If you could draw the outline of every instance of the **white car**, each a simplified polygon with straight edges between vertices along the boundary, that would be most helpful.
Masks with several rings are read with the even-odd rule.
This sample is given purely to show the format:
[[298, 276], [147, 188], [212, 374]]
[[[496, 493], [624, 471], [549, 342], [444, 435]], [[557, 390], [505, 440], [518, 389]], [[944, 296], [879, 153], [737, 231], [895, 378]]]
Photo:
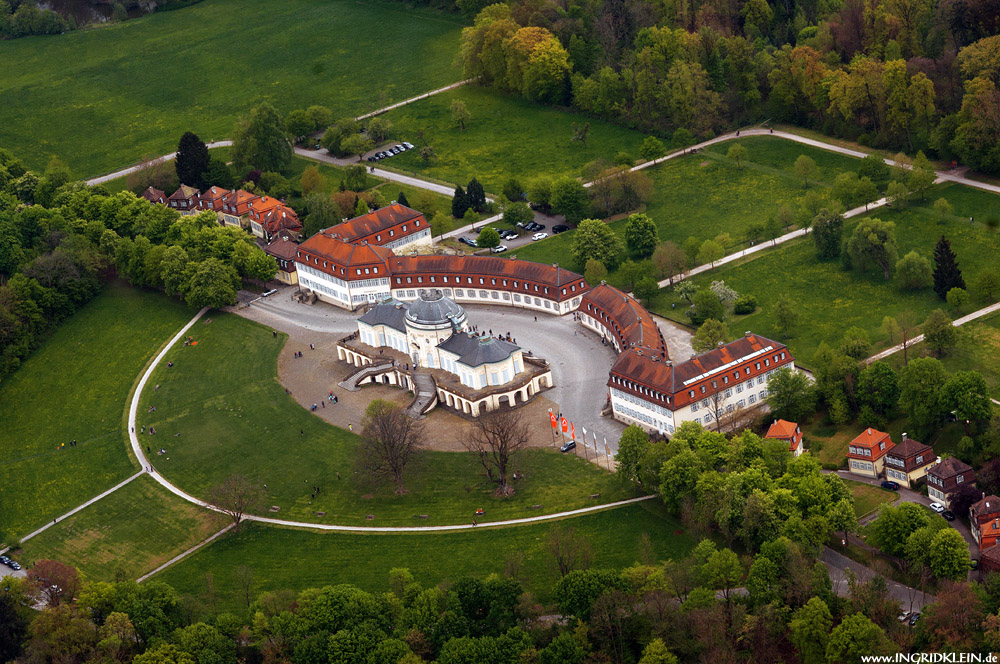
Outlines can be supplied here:
[[929, 507], [931, 510], [939, 514], [945, 511], [945, 508], [939, 502], [934, 502], [929, 505]]
[[548, 236], [548, 234], [544, 232], [538, 232], [540, 233], [536, 233], [532, 236], [532, 240], [535, 241], [546, 239]]
[[504, 245], [499, 245], [491, 249], [492, 254], [493, 253], [501, 253], [507, 251], [508, 248]]

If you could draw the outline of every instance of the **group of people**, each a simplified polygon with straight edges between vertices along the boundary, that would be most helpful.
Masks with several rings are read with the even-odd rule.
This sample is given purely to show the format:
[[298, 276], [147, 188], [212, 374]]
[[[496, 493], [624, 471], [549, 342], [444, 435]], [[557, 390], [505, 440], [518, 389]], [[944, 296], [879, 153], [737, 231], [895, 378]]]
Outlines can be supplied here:
[[76, 439], [71, 439], [73, 440], [68, 441], [68, 443], [61, 443], [61, 444], [57, 446], [57, 450], [63, 449], [68, 446], [72, 447], [77, 445], [77, 443]]

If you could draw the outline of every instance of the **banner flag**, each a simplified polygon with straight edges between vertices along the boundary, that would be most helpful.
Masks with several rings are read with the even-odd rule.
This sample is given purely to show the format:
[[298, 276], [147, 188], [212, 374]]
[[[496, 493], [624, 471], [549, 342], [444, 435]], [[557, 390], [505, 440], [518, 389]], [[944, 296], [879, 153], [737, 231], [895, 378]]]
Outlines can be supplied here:
[[571, 432], [571, 436], [575, 441], [575, 428], [573, 425], [573, 423], [570, 423]]
[[556, 415], [550, 409], [549, 414], [549, 415], [551, 423], [551, 427], [555, 430], [558, 426]]
[[561, 419], [561, 428], [563, 433], [567, 433], [569, 424], [567, 418], [563, 417]]

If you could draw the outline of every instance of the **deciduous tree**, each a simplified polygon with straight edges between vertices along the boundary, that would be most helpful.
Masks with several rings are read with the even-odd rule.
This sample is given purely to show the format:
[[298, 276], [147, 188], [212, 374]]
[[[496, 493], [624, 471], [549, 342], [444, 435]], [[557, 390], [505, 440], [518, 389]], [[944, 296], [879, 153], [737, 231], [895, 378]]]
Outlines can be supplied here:
[[631, 214], [626, 221], [625, 234], [626, 246], [629, 252], [634, 256], [641, 258], [649, 257], [654, 251], [659, 241], [657, 228], [655, 222], [645, 214]]
[[208, 494], [208, 501], [233, 521], [234, 530], [238, 530], [245, 515], [260, 511], [265, 506], [266, 492], [258, 483], [252, 483], [242, 475], [232, 474], [223, 482], [212, 487]]
[[721, 343], [724, 343], [729, 340], [730, 336], [729, 330], [725, 323], [715, 319], [710, 318], [705, 320], [698, 329], [695, 335], [692, 337], [691, 344], [694, 351], [699, 354], [713, 350]]
[[786, 295], [781, 295], [775, 302], [773, 310], [775, 321], [775, 325], [784, 338], [788, 338], [798, 321], [798, 313], [790, 298]]
[[930, 260], [922, 256], [915, 251], [910, 251], [896, 263], [896, 277], [901, 287], [907, 290], [919, 290], [931, 286], [933, 282], [933, 275]]
[[958, 330], [953, 325], [952, 321], [942, 309], [936, 309], [929, 316], [921, 328], [926, 342], [935, 352], [940, 357], [954, 345], [958, 337]]
[[904, 367], [900, 375], [900, 390], [899, 405], [908, 415], [911, 423], [919, 430], [920, 434], [927, 434], [940, 420], [943, 411], [940, 399], [941, 391], [946, 381], [945, 371], [940, 361], [934, 358], [918, 358]]
[[840, 255], [842, 243], [843, 225], [843, 216], [823, 207], [813, 219], [811, 226], [813, 240], [816, 247], [818, 257], [825, 260], [835, 258]]
[[741, 170], [742, 168], [742, 162], [748, 158], [748, 152], [745, 146], [741, 143], [735, 143], [727, 150], [726, 158], [737, 163], [737, 168]]
[[876, 218], [866, 218], [859, 221], [848, 243], [847, 247], [852, 259], [852, 265], [863, 271], [872, 268], [881, 269], [885, 280], [889, 279], [891, 267], [896, 263], [897, 251], [894, 230], [896, 225], [892, 222], [884, 222]]
[[818, 175], [819, 171], [815, 161], [811, 158], [805, 155], [800, 155], [794, 163], [793, 168], [795, 173], [803, 182], [803, 187], [808, 188], [810, 181], [815, 179]]
[[657, 277], [661, 279], [666, 278], [668, 281], [668, 285], [673, 285], [675, 276], [682, 274], [685, 271], [687, 263], [687, 257], [685, 253], [682, 249], [672, 242], [669, 241], [657, 246], [652, 255], [652, 263]]
[[457, 99], [453, 99], [450, 109], [453, 122], [464, 132], [466, 125], [471, 120], [471, 115], [464, 101]]
[[513, 495], [515, 491], [509, 479], [512, 470], [510, 466], [517, 459], [520, 452], [527, 446], [529, 438], [528, 430], [519, 411], [509, 411], [493, 410], [479, 416], [469, 430], [463, 443], [466, 449], [474, 454], [482, 466], [489, 481], [496, 485], [495, 496], [506, 497]]
[[395, 493], [400, 495], [406, 492], [403, 485], [403, 471], [414, 453], [424, 442], [424, 430], [421, 422], [411, 417], [397, 405], [381, 399], [374, 399], [366, 408], [362, 423], [361, 443], [359, 447], [359, 462], [364, 471], [374, 478], [387, 477], [395, 483]]
[[249, 116], [241, 118], [237, 124], [234, 133], [231, 157], [239, 171], [244, 172], [250, 169], [257, 169], [263, 171], [280, 172], [285, 170], [291, 162], [292, 154], [292, 145], [280, 115], [270, 103], [264, 102], [251, 110]]
[[639, 427], [635, 425], [629, 425], [623, 432], [619, 441], [618, 451], [615, 456], [618, 477], [625, 482], [636, 482], [640, 480], [639, 473], [642, 461], [649, 451], [650, 445], [649, 436]]
[[959, 371], [952, 375], [943, 385], [940, 398], [942, 407], [945, 411], [953, 412], [958, 419], [964, 422], [966, 435], [970, 435], [970, 423], [980, 423], [988, 421], [992, 412], [992, 406], [987, 386], [982, 374], [977, 371]]
[[622, 240], [608, 225], [599, 220], [593, 219], [584, 219], [580, 223], [574, 235], [572, 252], [577, 265], [585, 265], [587, 261], [592, 258], [598, 260], [610, 269], [616, 268], [624, 248]]

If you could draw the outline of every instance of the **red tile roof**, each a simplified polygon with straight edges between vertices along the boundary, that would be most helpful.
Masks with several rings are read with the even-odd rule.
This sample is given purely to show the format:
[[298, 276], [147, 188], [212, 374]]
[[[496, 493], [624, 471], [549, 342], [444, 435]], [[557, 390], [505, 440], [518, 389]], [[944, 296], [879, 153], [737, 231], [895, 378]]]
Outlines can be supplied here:
[[[583, 295], [588, 288], [582, 276], [558, 266], [518, 260], [480, 256], [428, 255], [392, 256], [388, 262], [392, 278], [392, 288], [412, 286], [418, 282], [405, 282], [406, 277], [419, 277], [425, 279], [419, 284], [430, 285], [428, 277], [457, 276], [498, 280], [495, 285], [488, 281], [483, 284], [474, 283], [469, 286], [497, 286], [502, 290], [535, 294], [536, 291], [523, 288], [526, 282], [544, 288], [551, 288], [552, 292], [539, 291], [537, 296], [546, 295], [548, 299], [560, 301]], [[519, 284], [517, 288], [512, 285], [515, 279]], [[504, 279], [508, 280], [508, 286], [503, 284]], [[444, 284], [434, 283], [439, 287]]]
[[200, 194], [199, 205], [201, 209], [218, 211], [222, 209], [224, 197], [229, 194], [229, 190], [220, 187], [212, 186]]
[[152, 203], [165, 204], [167, 199], [165, 192], [162, 191], [150, 186], [143, 192], [142, 197]]
[[[870, 456], [848, 452], [847, 457], [852, 458], [871, 460], [878, 459], [894, 447], [889, 434], [869, 427], [850, 442], [850, 446], [865, 448], [869, 448], [872, 452]], [[885, 442], [884, 449], [880, 447], [881, 442]]]
[[935, 466], [928, 470], [928, 474], [941, 478], [943, 480], [949, 479], [959, 475], [966, 474], [973, 470], [971, 466], [954, 457], [948, 457], [943, 459]]
[[992, 518], [996, 515], [1000, 514], [1000, 497], [991, 494], [986, 496], [971, 506], [970, 511], [971, 516], [978, 521]]
[[273, 235], [277, 233], [281, 230], [287, 230], [296, 231], [301, 230], [302, 225], [294, 210], [284, 205], [279, 205], [274, 208], [267, 211], [260, 216], [258, 220], [261, 225], [269, 235]]
[[288, 261], [294, 261], [299, 247], [297, 243], [291, 240], [288, 235], [282, 234], [264, 247], [263, 251], [271, 256]]
[[634, 348], [620, 354], [612, 368], [608, 385], [635, 391], [629, 384], [633, 382], [663, 395], [662, 403], [670, 403], [669, 408], [675, 410], [773, 370], [792, 364], [794, 360], [784, 345], [752, 333], [686, 361], [677, 364], [662, 359], [658, 351], [648, 348]]
[[634, 347], [646, 347], [660, 352], [663, 359], [669, 359], [667, 347], [656, 322], [638, 301], [618, 289], [603, 283], [589, 290], [582, 300], [578, 310], [596, 319], [601, 325], [607, 328], [617, 337], [622, 350]]
[[189, 200], [197, 198], [200, 192], [197, 188], [182, 184], [169, 198], [168, 200]]
[[249, 204], [259, 197], [255, 194], [241, 189], [229, 192], [223, 199], [224, 211], [233, 214], [237, 216], [241, 216], [249, 211]]
[[798, 427], [797, 423], [779, 419], [773, 422], [767, 431], [766, 438], [785, 440], [796, 436]]
[[[363, 244], [353, 244], [321, 233], [317, 233], [298, 246], [296, 261], [307, 265], [312, 268], [345, 280], [356, 280], [376, 277], [387, 278], [389, 273], [386, 267], [386, 260], [392, 256], [391, 250], [378, 246]], [[349, 268], [374, 267], [378, 270], [366, 276], [357, 274]]]
[[[366, 239], [372, 244], [389, 242], [390, 238], [386, 236], [377, 241], [370, 237], [409, 222], [416, 222], [412, 230], [408, 228], [406, 234], [429, 227], [422, 213], [397, 203], [389, 205], [369, 212], [324, 230], [323, 232], [330, 235], [336, 235], [347, 241], [352, 242]], [[399, 235], [394, 235], [392, 239], [398, 239]]]

